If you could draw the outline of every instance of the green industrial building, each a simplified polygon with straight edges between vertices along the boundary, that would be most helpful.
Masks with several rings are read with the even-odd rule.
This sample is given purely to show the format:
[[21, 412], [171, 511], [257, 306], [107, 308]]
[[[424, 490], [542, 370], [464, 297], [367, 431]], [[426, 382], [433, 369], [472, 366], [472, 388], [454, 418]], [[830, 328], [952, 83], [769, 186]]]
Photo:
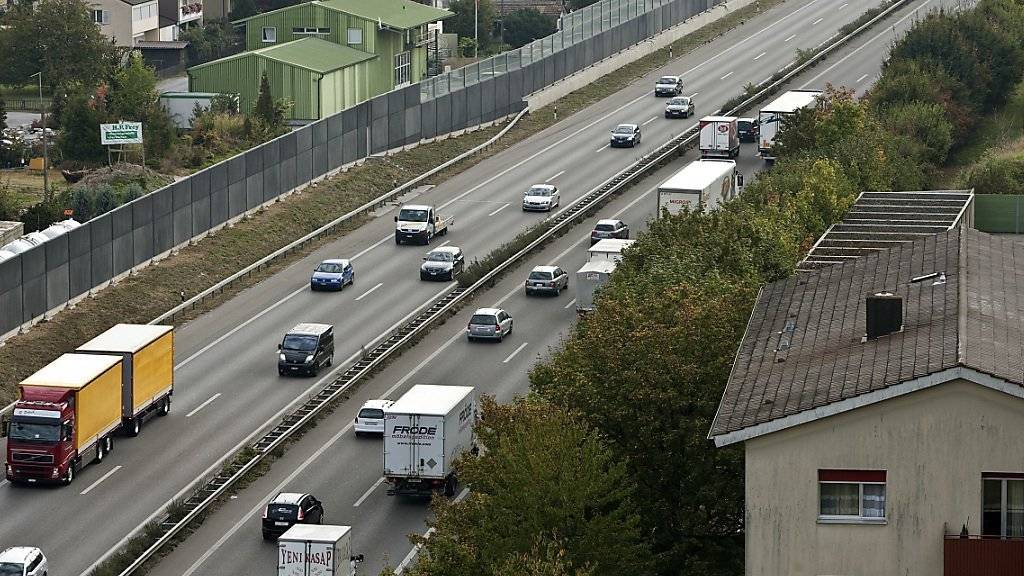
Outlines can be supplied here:
[[288, 117], [295, 120], [312, 120], [324, 117], [377, 95], [422, 80], [427, 74], [428, 46], [430, 42], [429, 24], [449, 17], [453, 13], [408, 0], [317, 0], [256, 15], [240, 21], [244, 25], [247, 52], [189, 68], [190, 91], [238, 93], [242, 111], [248, 111], [254, 106], [262, 73], [266, 71], [274, 98], [286, 98], [294, 103]]

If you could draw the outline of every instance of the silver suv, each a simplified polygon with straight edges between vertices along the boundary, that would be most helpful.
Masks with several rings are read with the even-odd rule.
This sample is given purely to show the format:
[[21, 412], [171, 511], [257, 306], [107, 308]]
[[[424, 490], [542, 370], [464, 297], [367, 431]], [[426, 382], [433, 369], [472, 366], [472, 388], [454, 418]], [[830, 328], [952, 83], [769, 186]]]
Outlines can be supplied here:
[[537, 266], [530, 273], [525, 283], [525, 292], [527, 296], [537, 293], [547, 293], [558, 296], [561, 290], [567, 288], [568, 282], [568, 276], [563, 270], [556, 266]]

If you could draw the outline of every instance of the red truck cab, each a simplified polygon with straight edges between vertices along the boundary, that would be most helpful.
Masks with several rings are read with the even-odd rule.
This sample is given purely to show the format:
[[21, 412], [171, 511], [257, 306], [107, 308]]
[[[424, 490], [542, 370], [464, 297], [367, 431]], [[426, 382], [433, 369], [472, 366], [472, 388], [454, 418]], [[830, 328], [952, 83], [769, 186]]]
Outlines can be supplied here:
[[6, 467], [5, 474], [8, 481], [49, 482], [67, 480], [68, 470], [77, 455], [75, 439], [75, 414], [72, 404], [73, 394], [71, 390], [27, 386], [22, 389], [22, 399], [15, 404], [8, 431]]

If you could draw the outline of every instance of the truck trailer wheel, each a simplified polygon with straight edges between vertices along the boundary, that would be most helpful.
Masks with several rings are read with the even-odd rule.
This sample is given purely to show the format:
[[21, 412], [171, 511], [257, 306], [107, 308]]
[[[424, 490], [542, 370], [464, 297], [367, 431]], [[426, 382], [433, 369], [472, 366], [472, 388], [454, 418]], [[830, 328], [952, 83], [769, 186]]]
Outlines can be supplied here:
[[457, 480], [454, 476], [450, 476], [445, 483], [443, 492], [445, 497], [450, 499], [454, 497], [456, 493], [457, 484]]
[[127, 424], [126, 429], [129, 436], [134, 437], [139, 435], [141, 428], [141, 418], [131, 418]]
[[161, 416], [165, 416], [168, 415], [171, 409], [171, 400], [169, 395], [162, 400], [157, 413]]

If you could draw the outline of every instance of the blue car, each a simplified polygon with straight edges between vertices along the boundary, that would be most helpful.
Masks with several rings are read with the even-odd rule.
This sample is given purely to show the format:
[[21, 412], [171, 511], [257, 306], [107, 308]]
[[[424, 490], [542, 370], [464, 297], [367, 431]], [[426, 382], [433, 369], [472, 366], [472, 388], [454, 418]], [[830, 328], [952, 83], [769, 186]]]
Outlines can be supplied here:
[[350, 285], [354, 283], [354, 270], [349, 260], [341, 259], [331, 259], [323, 261], [314, 271], [310, 283], [311, 290], [318, 290], [322, 289], [335, 290], [342, 290], [346, 284]]

